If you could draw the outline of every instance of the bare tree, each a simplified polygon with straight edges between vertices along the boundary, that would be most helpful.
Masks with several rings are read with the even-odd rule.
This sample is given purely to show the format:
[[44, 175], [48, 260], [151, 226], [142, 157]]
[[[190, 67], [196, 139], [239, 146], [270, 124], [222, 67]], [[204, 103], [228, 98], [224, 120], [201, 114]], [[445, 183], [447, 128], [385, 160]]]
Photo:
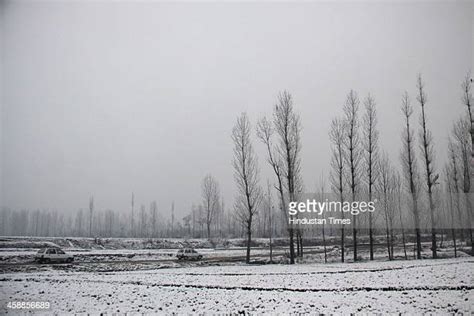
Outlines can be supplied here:
[[[332, 145], [331, 152], [332, 150], [331, 159], [331, 171], [330, 175], [331, 183], [333, 189], [338, 195], [338, 197], [342, 205], [344, 201], [344, 155], [345, 157], [344, 148], [344, 124], [343, 120], [337, 118], [332, 120], [331, 124], [331, 128], [329, 133], [329, 137]], [[345, 237], [344, 224], [341, 224], [341, 262], [344, 262], [345, 248]], [[344, 219], [344, 212], [341, 212], [342, 219]]]
[[234, 172], [234, 178], [237, 185], [238, 193], [235, 203], [236, 212], [240, 219], [245, 225], [247, 233], [247, 242], [246, 263], [250, 263], [250, 252], [252, 233], [252, 221], [258, 209], [261, 199], [261, 189], [259, 185], [259, 174], [257, 158], [250, 139], [251, 131], [251, 127], [250, 122], [246, 113], [242, 113], [238, 119], [232, 131], [232, 139], [234, 143], [234, 148], [233, 152], [234, 156], [233, 162]]
[[207, 237], [210, 238], [211, 236], [211, 224], [213, 223], [215, 215], [219, 206], [220, 196], [219, 187], [218, 183], [211, 174], [207, 174], [204, 178], [202, 182], [202, 193], [204, 213], [204, 217], [203, 219], [207, 229]]
[[[462, 90], [463, 92], [462, 97], [462, 101], [467, 108], [468, 112], [470, 127], [469, 131], [471, 136], [471, 145], [473, 149], [474, 147], [474, 120], [473, 116], [472, 111], [473, 98], [471, 90], [472, 85], [472, 81], [470, 71], [466, 76], [462, 84]], [[471, 151], [471, 159], [474, 160], [474, 151]]]
[[[319, 201], [324, 201], [325, 199], [326, 185], [325, 180], [323, 174], [321, 174], [320, 181], [320, 187], [319, 198], [318, 196]], [[326, 264], [327, 262], [327, 246], [326, 239], [325, 226], [325, 222], [324, 220], [321, 227], [322, 233], [323, 244], [324, 254], [324, 258]], [[325, 216], [325, 212], [321, 215]]]
[[[219, 222], [220, 220], [219, 229], [222, 231], [224, 229], [225, 219], [225, 202], [223, 197], [221, 198], [220, 209], [219, 207], [220, 213], [220, 217]], [[221, 233], [222, 235], [222, 232]]]
[[[377, 178], [378, 150], [378, 132], [376, 128], [377, 122], [377, 114], [374, 100], [370, 95], [364, 100], [365, 110], [363, 118], [363, 136], [364, 134], [363, 142], [366, 171], [366, 178], [368, 194], [368, 200], [372, 201], [373, 190], [374, 184]], [[369, 212], [369, 238], [370, 260], [374, 260], [374, 252], [373, 245], [374, 247], [373, 228], [373, 217], [371, 212]]]
[[459, 208], [459, 200], [453, 202], [453, 195], [458, 198], [459, 194], [459, 186], [458, 169], [456, 153], [455, 146], [450, 138], [448, 147], [449, 151], [449, 161], [445, 168], [446, 184], [446, 188], [448, 193], [449, 203], [449, 210], [451, 222], [451, 232], [453, 241], [455, 257], [457, 257], [456, 230], [455, 232], [455, 209], [453, 204], [456, 203]]
[[158, 219], [157, 210], [157, 205], [156, 201], [152, 201], [150, 205], [150, 226], [151, 224], [150, 235], [152, 237], [156, 237], [157, 233], [157, 223]]
[[[199, 237], [200, 237], [205, 234], [203, 232], [204, 230], [204, 226], [206, 222], [206, 218], [203, 205], [199, 203], [198, 208], [198, 222], [197, 220], [199, 227]], [[211, 204], [212, 206], [212, 203]]]
[[[470, 152], [472, 151], [471, 147], [471, 143], [469, 139], [470, 122], [466, 118], [461, 118], [454, 124], [453, 133], [456, 150], [456, 154], [459, 158], [461, 171], [461, 184], [467, 218], [467, 224], [464, 223], [464, 217], [459, 206], [458, 210], [458, 218], [460, 222], [461, 231], [461, 239], [464, 240], [464, 232], [463, 228], [467, 228], [472, 248], [473, 243], [472, 224], [472, 211], [471, 190], [471, 165]], [[457, 205], [461, 205], [460, 201]], [[457, 198], [460, 198], [459, 194]]]
[[[351, 194], [351, 201], [356, 201], [360, 178], [361, 145], [359, 131], [359, 120], [358, 116], [359, 106], [359, 101], [356, 91], [350, 90], [343, 108], [345, 117], [345, 160], [348, 166], [349, 171], [347, 175]], [[353, 246], [354, 262], [357, 261], [357, 218], [354, 214], [352, 223], [353, 229]]]
[[410, 100], [407, 92], [406, 91], [402, 98], [402, 103], [401, 110], [404, 116], [405, 126], [402, 135], [402, 146], [401, 159], [404, 172], [407, 183], [408, 192], [411, 194], [411, 208], [413, 215], [415, 228], [416, 242], [416, 247], [417, 259], [421, 259], [421, 244], [420, 221], [420, 216], [418, 206], [418, 172], [415, 153], [414, 150], [414, 133], [411, 127], [410, 122], [411, 115], [413, 114], [413, 109], [410, 104]]
[[106, 210], [105, 213], [105, 219], [104, 223], [106, 227], [105, 228], [105, 232], [106, 236], [111, 237], [113, 236], [113, 227], [115, 214], [114, 213], [112, 210]]
[[[271, 166], [276, 176], [277, 180], [276, 188], [280, 197], [280, 207], [284, 215], [287, 226], [289, 237], [290, 259], [290, 264], [294, 264], [295, 260], [294, 241], [294, 227], [292, 222], [293, 216], [287, 215], [286, 204], [286, 192], [290, 201], [296, 201], [297, 188], [301, 186], [300, 173], [300, 151], [301, 147], [300, 140], [301, 124], [299, 116], [294, 112], [292, 98], [288, 92], [285, 91], [278, 96], [278, 102], [275, 106], [273, 116], [273, 124], [265, 118], [259, 121], [257, 128], [257, 134], [266, 147], [268, 156], [267, 160]], [[273, 144], [274, 135], [279, 139]], [[302, 244], [302, 236], [298, 241]]]
[[390, 162], [386, 153], [385, 152], [380, 160], [379, 167], [380, 172], [378, 182], [378, 190], [377, 190], [380, 195], [384, 210], [383, 214], [385, 222], [386, 238], [386, 242], [389, 260], [393, 260], [393, 226], [395, 215], [395, 211], [394, 202], [393, 198], [395, 189], [394, 174], [393, 168]]
[[397, 173], [394, 175], [395, 191], [395, 196], [396, 196], [398, 212], [399, 216], [400, 228], [402, 235], [402, 240], [405, 260], [407, 260], [408, 259], [406, 246], [406, 239], [404, 225], [404, 221], [402, 211], [402, 180], [399, 172], [395, 172]]
[[[79, 209], [78, 213], [77, 213], [75, 221], [76, 229], [76, 235], [78, 236], [82, 236], [83, 226], [83, 210], [81, 209]], [[35, 227], [35, 232], [36, 230], [35, 237], [37, 234], [37, 222], [36, 220]]]
[[[258, 122], [257, 129], [257, 135], [266, 147], [267, 153], [267, 160], [276, 176], [277, 182], [275, 186], [280, 200], [280, 209], [283, 216], [287, 225], [288, 225], [288, 215], [286, 211], [285, 194], [282, 162], [280, 156], [278, 152], [278, 148], [273, 142], [274, 129], [271, 122], [264, 117]], [[291, 252], [292, 244], [290, 244], [290, 254]], [[294, 249], [293, 252], [294, 255]], [[294, 264], [294, 258], [293, 261]]]
[[[279, 138], [279, 147], [278, 151], [280, 154], [283, 168], [283, 172], [286, 179], [286, 187], [288, 192], [289, 202], [296, 201], [297, 183], [300, 171], [300, 155], [301, 143], [300, 139], [301, 125], [299, 115], [294, 112], [292, 96], [287, 91], [283, 91], [278, 98], [278, 102], [275, 106], [274, 111], [274, 124], [276, 133]], [[294, 264], [294, 230], [293, 223], [289, 223], [290, 250], [290, 262]], [[302, 240], [297, 238], [298, 244]]]
[[273, 216], [274, 218], [273, 211], [273, 202], [271, 190], [271, 185], [269, 180], [267, 180], [267, 190], [265, 202], [265, 207], [268, 214], [268, 231], [270, 254], [269, 252], [270, 258], [270, 263], [274, 262], [273, 261], [273, 241], [272, 239], [273, 237], [274, 221]]
[[432, 254], [433, 258], [437, 258], [436, 226], [435, 217], [435, 207], [433, 199], [433, 190], [439, 175], [435, 174], [433, 163], [434, 157], [433, 138], [430, 130], [427, 128], [426, 121], [425, 107], [427, 102], [427, 98], [424, 89], [424, 84], [420, 74], [417, 81], [417, 87], [418, 91], [417, 100], [421, 107], [421, 114], [420, 121], [421, 129], [420, 133], [421, 145], [421, 149], [423, 156], [425, 168], [425, 174], [427, 189], [430, 215], [431, 229]]
[[89, 202], [89, 237], [92, 237], [92, 223], [94, 207], [94, 198], [95, 197], [91, 196]]
[[182, 218], [183, 222], [183, 226], [184, 226], [186, 230], [186, 233], [189, 237], [191, 234], [191, 224], [192, 216], [190, 213]]
[[139, 222], [139, 236], [142, 237], [148, 236], [147, 235], [147, 216], [146, 209], [145, 205], [142, 204], [140, 207]]
[[[473, 98], [471, 89], [472, 87], [472, 82], [471, 75], [472, 74], [468, 73], [465, 78], [464, 82], [462, 83], [462, 87], [463, 93], [462, 100], [468, 111], [470, 127], [469, 130], [471, 137], [471, 146], [470, 150], [471, 154], [471, 164], [474, 164], [474, 120], [473, 116], [472, 111]], [[472, 187], [470, 183], [471, 178], [473, 177], [474, 167], [470, 172], [469, 177], [466, 175], [464, 175], [464, 186], [463, 190], [466, 201], [466, 205], [468, 218], [468, 229], [470, 237], [471, 249], [471, 253], [474, 253], [473, 231], [473, 214], [471, 196], [471, 189]], [[466, 166], [465, 171], [470, 166]], [[469, 183], [466, 182], [469, 181]]]

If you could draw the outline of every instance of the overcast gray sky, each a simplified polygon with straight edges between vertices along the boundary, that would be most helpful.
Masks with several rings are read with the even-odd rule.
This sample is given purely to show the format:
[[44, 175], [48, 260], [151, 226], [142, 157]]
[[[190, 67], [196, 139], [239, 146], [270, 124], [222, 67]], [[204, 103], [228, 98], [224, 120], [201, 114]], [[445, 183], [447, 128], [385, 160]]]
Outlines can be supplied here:
[[[381, 147], [388, 151], [394, 163], [398, 165], [402, 119], [399, 109], [401, 94], [407, 89], [415, 103], [415, 80], [418, 72], [423, 73], [429, 102], [427, 106], [428, 123], [435, 136], [438, 171], [445, 157], [447, 135], [453, 121], [465, 110], [460, 101], [460, 84], [467, 71], [474, 66], [474, 10], [472, 1], [416, 2], [325, 3], [319, 2], [281, 3], [195, 3], [76, 1], [1, 1], [1, 131], [2, 205], [14, 208], [46, 208], [69, 211], [87, 207], [89, 195], [94, 194], [97, 208], [103, 209], [128, 210], [132, 190], [139, 204], [156, 200], [161, 211], [168, 211], [173, 199], [180, 214], [188, 210], [193, 202], [200, 202], [200, 181], [209, 171], [219, 180], [227, 207], [232, 204], [235, 191], [233, 179], [231, 129], [238, 114], [247, 110], [253, 123], [263, 115], [270, 113], [279, 91], [286, 89], [293, 94], [296, 108], [302, 117], [303, 129], [302, 169], [305, 186], [312, 189], [322, 173], [328, 175], [329, 159], [328, 127], [331, 118], [340, 114], [348, 90], [355, 89], [363, 99], [369, 92], [375, 97], [378, 108]], [[273, 178], [266, 164], [261, 145], [255, 141], [262, 170], [262, 183]]]

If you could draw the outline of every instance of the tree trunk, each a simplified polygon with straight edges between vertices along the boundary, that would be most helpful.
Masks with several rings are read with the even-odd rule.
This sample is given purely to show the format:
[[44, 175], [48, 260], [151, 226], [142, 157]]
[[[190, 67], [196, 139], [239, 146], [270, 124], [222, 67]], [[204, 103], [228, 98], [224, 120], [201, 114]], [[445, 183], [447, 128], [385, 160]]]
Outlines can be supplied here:
[[295, 262], [295, 257], [294, 240], [294, 231], [292, 227], [289, 228], [289, 232], [290, 246], [289, 244], [290, 252], [290, 264], [294, 264]]
[[416, 258], [418, 259], [422, 259], [421, 254], [421, 240], [420, 225], [417, 200], [416, 194], [415, 196], [412, 192], [412, 196], [414, 204], [414, 213], [415, 225], [416, 245]]
[[[344, 224], [341, 224], [341, 262], [344, 262], [345, 260], [345, 231]], [[339, 191], [341, 206], [343, 202], [343, 193], [341, 189]], [[344, 214], [345, 213], [341, 212], [341, 218], [344, 219]], [[340, 177], [340, 185], [342, 182], [342, 177]], [[339, 187], [342, 188], [342, 186]]]
[[354, 254], [353, 259], [355, 263], [357, 260], [357, 227], [356, 229], [357, 221], [356, 215], [353, 215], [353, 252]]
[[402, 234], [402, 238], [404, 253], [405, 260], [409, 259], [408, 258], [407, 256], [406, 243], [405, 234], [403, 222], [401, 208], [400, 203], [401, 205], [400, 197], [399, 195], [399, 202], [398, 200], [399, 206], [399, 213], [400, 225]]
[[391, 222], [390, 231], [390, 244], [392, 260], [394, 259], [394, 243], [395, 237], [393, 231], [393, 225]]
[[301, 231], [300, 233], [300, 237], [299, 235], [300, 241], [300, 254], [302, 258], [303, 256], [303, 252], [304, 254], [303, 249], [303, 239]]
[[429, 195], [430, 214], [431, 226], [431, 235], [432, 251], [432, 255], [435, 260], [437, 257], [437, 251], [436, 232], [435, 222], [434, 213], [434, 207], [432, 195], [432, 193], [430, 190]]
[[323, 243], [324, 251], [324, 255], [325, 263], [327, 263], [327, 250], [326, 246], [325, 231], [325, 227], [323, 223], [322, 230]]
[[246, 263], [249, 264], [250, 262], [250, 256], [251, 238], [251, 219], [248, 223], [247, 230], [247, 242], [246, 259]]
[[453, 227], [451, 231], [453, 240], [454, 248], [455, 259], [456, 257], [457, 259], [457, 250], [456, 239], [456, 235], [454, 227]]
[[471, 203], [470, 193], [465, 193], [466, 204], [467, 208], [468, 224], [468, 230], [470, 239], [471, 247], [471, 254], [474, 254], [474, 245], [473, 241], [472, 224], [472, 216], [471, 212], [472, 208]]
[[[372, 213], [370, 211], [369, 213], [369, 235], [370, 253], [370, 260], [374, 260], [374, 254], [373, 247], [374, 243], [373, 236], [372, 217]], [[371, 198], [369, 198], [369, 201], [371, 201]]]
[[299, 233], [299, 229], [296, 229], [296, 237], [297, 253], [297, 257], [300, 257], [301, 256], [300, 245]]
[[344, 243], [345, 235], [344, 227], [342, 224], [341, 231], [341, 262], [343, 262], [344, 264], [345, 258], [345, 241]]
[[402, 234], [402, 238], [404, 253], [405, 260], [408, 260], [406, 245], [405, 232], [403, 227], [401, 228]]
[[269, 237], [270, 241], [270, 246], [269, 244], [270, 248], [270, 263], [274, 262], [273, 261], [273, 257], [272, 250], [273, 246], [272, 248], [272, 235], [270, 232], [270, 239]]
[[418, 228], [415, 229], [416, 237], [416, 251], [417, 259], [421, 259], [421, 238], [420, 229]]
[[390, 244], [389, 229], [387, 223], [386, 226], [386, 243], [388, 254], [389, 260], [392, 260], [391, 253]]

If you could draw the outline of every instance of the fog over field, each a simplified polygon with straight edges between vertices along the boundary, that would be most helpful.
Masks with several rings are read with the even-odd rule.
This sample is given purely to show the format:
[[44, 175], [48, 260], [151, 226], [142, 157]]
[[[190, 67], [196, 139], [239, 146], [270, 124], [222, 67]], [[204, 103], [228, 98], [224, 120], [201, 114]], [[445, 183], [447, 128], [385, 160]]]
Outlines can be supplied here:
[[[377, 104], [381, 145], [398, 167], [403, 119], [400, 109], [402, 92], [408, 91], [416, 109], [412, 124], [418, 129], [419, 106], [415, 104], [416, 76], [421, 73], [426, 86], [428, 119], [435, 141], [436, 163], [440, 170], [447, 157], [447, 136], [454, 120], [464, 113], [460, 85], [468, 70], [473, 67], [473, 5], [471, 1], [368, 3], [281, 2], [175, 3], [168, 2], [44, 1], [1, 1], [0, 41], [1, 65], [1, 205], [14, 209], [50, 209], [61, 213], [87, 209], [90, 195], [94, 196], [96, 209], [128, 211], [133, 191], [138, 205], [156, 200], [160, 211], [168, 213], [174, 200], [177, 216], [185, 216], [193, 203], [201, 203], [201, 179], [210, 172], [218, 182], [226, 205], [232, 208], [236, 191], [233, 178], [231, 130], [237, 116], [246, 110], [253, 127], [263, 115], [270, 115], [279, 93], [285, 89], [292, 94], [296, 111], [300, 114], [302, 129], [301, 174], [306, 190], [313, 190], [321, 175], [329, 176], [330, 145], [328, 135], [331, 118], [339, 115], [349, 89], [355, 89], [362, 101], [370, 92]], [[260, 166], [262, 183], [275, 180], [266, 160], [264, 146], [252, 135]]]
[[238, 314], [336, 313], [347, 314], [472, 314], [474, 310], [474, 203], [474, 1], [466, 1], [126, 1], [58, 1], [0, 0], [0, 315], [35, 314]]

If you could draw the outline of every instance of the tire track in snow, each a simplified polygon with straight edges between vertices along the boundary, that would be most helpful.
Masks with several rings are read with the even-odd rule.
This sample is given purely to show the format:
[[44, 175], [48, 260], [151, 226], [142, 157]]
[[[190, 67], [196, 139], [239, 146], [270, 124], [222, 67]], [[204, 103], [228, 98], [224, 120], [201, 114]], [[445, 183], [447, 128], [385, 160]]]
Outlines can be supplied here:
[[[395, 267], [378, 268], [370, 269], [354, 269], [350, 270], [328, 271], [314, 271], [291, 273], [293, 272], [280, 272], [258, 273], [259, 272], [251, 273], [210, 273], [188, 272], [183, 273], [163, 272], [159, 274], [176, 275], [201, 276], [211, 275], [216, 276], [235, 276], [270, 275], [286, 275], [290, 276], [295, 275], [304, 275], [327, 274], [336, 274], [355, 273], [374, 272], [378, 272], [419, 268], [428, 267], [445, 266], [445, 263], [436, 263], [438, 264], [415, 265]], [[450, 263], [450, 265], [465, 263], [474, 263], [474, 260], [462, 260], [464, 261], [454, 262]]]
[[451, 291], [474, 290], [474, 286], [448, 286], [426, 287], [400, 287], [402, 288], [394, 287], [357, 287], [335, 288], [295, 288], [273, 287], [261, 287], [241, 286], [231, 287], [233, 286], [203, 285], [179, 284], [159, 284], [150, 286], [171, 287], [179, 288], [182, 287], [189, 288], [206, 289], [229, 290], [259, 291], [275, 291], [282, 292], [286, 291], [295, 292], [347, 292], [370, 291]]
[[273, 291], [278, 292], [357, 292], [364, 291], [368, 292], [372, 291], [393, 292], [422, 291], [469, 291], [474, 290], [474, 286], [470, 285], [454, 286], [423, 286], [401, 287], [390, 286], [382, 287], [355, 287], [332, 288], [297, 288], [275, 287], [241, 286], [204, 285], [195, 284], [156, 283], [137, 281], [94, 280], [86, 279], [75, 280], [67, 279], [62, 280], [50, 278], [30, 278], [22, 279], [2, 278], [0, 282], [12, 281], [15, 282], [38, 282], [65, 283], [73, 281], [80, 282], [126, 285], [131, 285], [153, 287], [182, 288], [207, 289], [212, 290], [224, 290], [261, 291], [265, 291], [269, 292]]

